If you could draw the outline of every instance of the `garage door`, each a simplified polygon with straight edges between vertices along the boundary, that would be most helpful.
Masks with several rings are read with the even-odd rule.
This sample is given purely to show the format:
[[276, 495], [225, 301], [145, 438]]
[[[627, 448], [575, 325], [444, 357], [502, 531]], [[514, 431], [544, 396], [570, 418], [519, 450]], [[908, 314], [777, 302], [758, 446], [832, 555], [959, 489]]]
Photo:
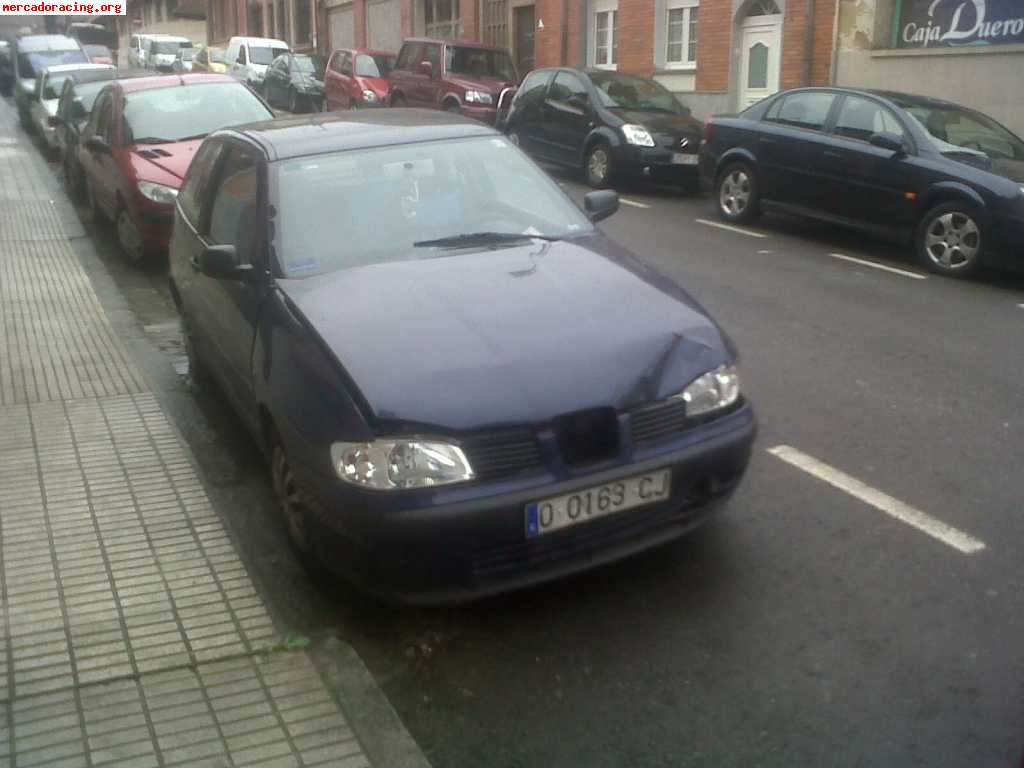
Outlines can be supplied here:
[[397, 53], [401, 46], [402, 41], [400, 0], [377, 0], [366, 3], [367, 42], [370, 49], [389, 51]]
[[329, 10], [328, 22], [330, 38], [330, 49], [335, 50], [341, 48], [351, 48], [355, 46], [354, 17], [352, 4], [335, 8]]

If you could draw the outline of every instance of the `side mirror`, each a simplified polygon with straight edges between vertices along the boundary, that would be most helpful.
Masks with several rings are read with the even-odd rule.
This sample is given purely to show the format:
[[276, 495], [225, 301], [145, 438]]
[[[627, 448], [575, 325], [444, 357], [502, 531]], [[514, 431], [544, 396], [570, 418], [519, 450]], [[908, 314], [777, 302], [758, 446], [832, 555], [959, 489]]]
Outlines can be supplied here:
[[902, 137], [897, 134], [889, 132], [879, 132], [872, 134], [869, 138], [869, 143], [874, 146], [891, 151], [899, 155], [906, 154], [906, 147]]
[[98, 154], [110, 154], [111, 148], [108, 142], [102, 137], [94, 135], [89, 137], [85, 143], [86, 150]]
[[206, 247], [199, 257], [199, 271], [204, 275], [215, 279], [245, 281], [252, 272], [252, 265], [239, 263], [237, 252], [234, 245], [227, 244], [225, 245], [215, 245]]
[[433, 67], [431, 62], [427, 61], [421, 61], [417, 66], [416, 70], [418, 74], [424, 75], [428, 77], [433, 77]]
[[597, 222], [609, 217], [619, 209], [619, 198], [617, 192], [613, 190], [600, 190], [587, 193], [583, 199], [585, 213], [592, 222]]

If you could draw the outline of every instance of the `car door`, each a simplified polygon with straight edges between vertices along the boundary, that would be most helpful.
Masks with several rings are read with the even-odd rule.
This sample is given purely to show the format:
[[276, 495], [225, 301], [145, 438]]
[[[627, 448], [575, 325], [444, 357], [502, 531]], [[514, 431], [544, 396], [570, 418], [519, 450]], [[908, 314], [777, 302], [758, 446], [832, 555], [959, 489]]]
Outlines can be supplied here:
[[[896, 113], [880, 102], [867, 96], [848, 94], [843, 96], [830, 130], [831, 141], [815, 159], [818, 175], [822, 182], [821, 204], [829, 214], [876, 227], [899, 229], [911, 226], [915, 216], [916, 195], [923, 181], [913, 160], [914, 147], [911, 138]], [[907, 149], [902, 153], [872, 145], [870, 141], [872, 135], [885, 132], [900, 137]]]
[[538, 134], [538, 144], [544, 147], [543, 153], [552, 159], [565, 164], [575, 165], [580, 157], [584, 141], [590, 130], [592, 111], [588, 87], [578, 74], [561, 69], [556, 75], [541, 108], [541, 118]]
[[351, 109], [354, 104], [354, 95], [356, 86], [354, 78], [354, 69], [355, 55], [349, 51], [344, 51], [339, 58], [339, 69], [336, 82], [337, 90], [335, 96], [339, 109]]
[[762, 121], [762, 126], [756, 137], [755, 150], [760, 166], [761, 195], [764, 199], [814, 211], [821, 210], [822, 180], [818, 175], [819, 167], [817, 160], [821, 153], [832, 141], [825, 131], [837, 103], [837, 93], [823, 90], [804, 90], [789, 92], [772, 104]]
[[[113, 89], [108, 89], [100, 94], [81, 140], [80, 158], [90, 192], [98, 208], [109, 216], [114, 215], [119, 172], [113, 153], [114, 149], [113, 134], [115, 95]], [[107, 143], [107, 151], [88, 147], [88, 141], [93, 135], [102, 139]]]
[[344, 88], [344, 82], [340, 64], [345, 51], [337, 50], [332, 53], [325, 68], [324, 85], [325, 110], [344, 109], [342, 92]]
[[440, 101], [440, 91], [442, 86], [441, 45], [429, 43], [423, 46], [421, 61], [429, 63], [431, 70], [430, 74], [418, 73], [417, 79], [418, 101], [420, 106], [431, 108], [437, 108]]
[[45, 125], [47, 117], [43, 99], [47, 85], [48, 77], [45, 72], [39, 74], [36, 80], [35, 92], [29, 107], [29, 112], [32, 122], [40, 132]]
[[422, 45], [417, 42], [406, 42], [402, 47], [395, 66], [390, 75], [393, 91], [401, 95], [405, 100], [406, 105], [413, 106], [414, 97], [412, 91], [415, 87], [416, 69], [422, 58]]
[[[218, 377], [243, 414], [252, 414], [254, 404], [250, 363], [260, 303], [263, 297], [264, 283], [254, 280], [247, 282], [217, 279], [200, 274], [195, 280], [194, 323], [207, 343], [210, 356], [206, 359], [215, 369]], [[256, 275], [266, 272], [265, 228], [259, 225], [267, 219], [260, 215], [260, 186], [259, 157], [251, 147], [231, 140], [225, 142], [204, 206], [198, 238], [203, 247], [215, 245], [233, 245], [240, 263], [253, 265]]]
[[543, 150], [539, 143], [539, 139], [543, 125], [542, 109], [549, 89], [557, 70], [541, 70], [530, 73], [523, 82], [513, 101], [513, 111], [510, 117], [510, 131], [523, 149], [532, 154], [543, 154]]
[[286, 56], [282, 56], [275, 59], [267, 69], [264, 80], [264, 93], [268, 102], [276, 106], [282, 103], [283, 95], [282, 82], [283, 78], [282, 69]]
[[230, 60], [230, 73], [238, 79], [244, 82], [248, 81], [248, 64], [247, 47], [245, 43], [239, 44], [235, 58]]

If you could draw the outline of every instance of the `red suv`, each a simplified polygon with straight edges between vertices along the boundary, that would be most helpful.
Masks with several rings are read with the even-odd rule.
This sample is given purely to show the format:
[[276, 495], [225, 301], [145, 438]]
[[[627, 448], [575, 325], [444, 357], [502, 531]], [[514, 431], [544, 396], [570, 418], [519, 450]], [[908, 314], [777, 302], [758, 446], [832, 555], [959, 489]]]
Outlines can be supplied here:
[[388, 76], [395, 63], [395, 53], [356, 48], [352, 49], [340, 49], [333, 52], [326, 68], [324, 109], [328, 111], [354, 108], [388, 106], [389, 90]]
[[148, 251], [166, 248], [170, 236], [175, 202], [181, 182], [202, 139], [208, 134], [229, 126], [272, 119], [274, 113], [249, 88], [228, 75], [184, 74], [173, 77], [155, 76], [115, 81], [99, 93], [80, 138], [78, 155], [92, 212], [116, 223], [118, 242], [129, 260], [138, 261]]
[[411, 39], [404, 42], [390, 76], [391, 88], [390, 104], [394, 107], [425, 107], [460, 113], [493, 125], [499, 109], [507, 106], [519, 80], [509, 52], [505, 49], [474, 43], [433, 39]]

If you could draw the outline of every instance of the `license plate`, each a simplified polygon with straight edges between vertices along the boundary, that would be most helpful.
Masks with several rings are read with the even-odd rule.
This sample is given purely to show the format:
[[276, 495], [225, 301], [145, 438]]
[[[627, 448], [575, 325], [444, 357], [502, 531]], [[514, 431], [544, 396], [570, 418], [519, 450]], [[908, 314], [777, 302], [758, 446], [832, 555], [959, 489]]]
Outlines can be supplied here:
[[534, 538], [568, 527], [644, 505], [664, 500], [670, 497], [671, 475], [670, 470], [664, 469], [615, 481], [570, 493], [530, 503], [526, 507], [526, 538]]
[[673, 153], [671, 160], [672, 164], [687, 165], [696, 165], [698, 162], [698, 155], [694, 154]]

